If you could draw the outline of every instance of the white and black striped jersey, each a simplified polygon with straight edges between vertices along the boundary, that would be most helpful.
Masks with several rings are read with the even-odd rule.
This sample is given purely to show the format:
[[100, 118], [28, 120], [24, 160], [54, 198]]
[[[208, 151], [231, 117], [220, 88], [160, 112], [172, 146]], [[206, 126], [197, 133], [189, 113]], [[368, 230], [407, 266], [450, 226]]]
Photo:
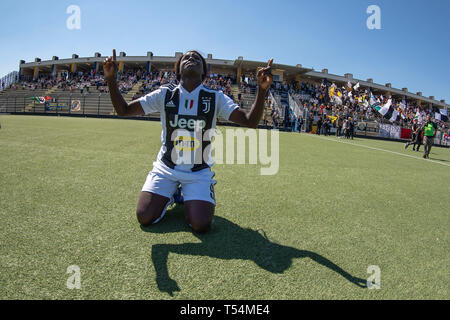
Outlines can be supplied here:
[[161, 140], [162, 146], [158, 155], [157, 161], [175, 170], [196, 172], [210, 167], [213, 163], [210, 152], [212, 136], [216, 126], [216, 121], [218, 117], [228, 120], [231, 114], [238, 106], [233, 101], [221, 91], [214, 90], [200, 85], [190, 93], [180, 85], [171, 84], [162, 87], [139, 99], [145, 114], [160, 112], [162, 128]]

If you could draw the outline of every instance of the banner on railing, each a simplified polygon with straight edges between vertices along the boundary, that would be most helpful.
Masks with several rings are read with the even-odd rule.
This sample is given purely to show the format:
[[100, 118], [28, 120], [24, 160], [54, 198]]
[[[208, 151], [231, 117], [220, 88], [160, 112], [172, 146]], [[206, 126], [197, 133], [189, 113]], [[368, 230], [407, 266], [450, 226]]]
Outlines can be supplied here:
[[437, 131], [435, 138], [433, 142], [437, 145], [450, 146], [450, 132], [444, 133], [446, 132]]
[[41, 104], [45, 104], [47, 102], [51, 100], [51, 97], [47, 96], [41, 96], [37, 97], [31, 97], [30, 99], [37, 102]]
[[[404, 139], [408, 140], [410, 137], [411, 129], [403, 128], [399, 126], [388, 124], [383, 124], [379, 123], [379, 136], [384, 138], [395, 139]], [[434, 145], [439, 145], [450, 146], [450, 134], [441, 132], [442, 131], [437, 131], [436, 135], [433, 141]]]
[[71, 104], [71, 109], [70, 107], [71, 112], [77, 112], [81, 110], [81, 104], [80, 100], [73, 100]]
[[393, 139], [400, 139], [401, 135], [401, 127], [399, 126], [388, 124], [384, 124], [380, 123], [379, 126], [379, 136], [381, 137]]
[[441, 144], [446, 146], [450, 146], [450, 133], [443, 133], [442, 135]]
[[412, 131], [411, 129], [407, 128], [402, 128], [401, 130], [401, 134], [400, 138], [403, 139], [410, 139]]

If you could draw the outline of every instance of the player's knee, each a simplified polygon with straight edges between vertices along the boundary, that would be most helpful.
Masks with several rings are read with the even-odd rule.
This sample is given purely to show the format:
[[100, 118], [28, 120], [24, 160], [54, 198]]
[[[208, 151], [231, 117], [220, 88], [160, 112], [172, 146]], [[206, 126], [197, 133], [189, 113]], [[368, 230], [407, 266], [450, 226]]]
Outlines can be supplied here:
[[210, 229], [211, 225], [211, 221], [207, 220], [202, 220], [198, 221], [192, 221], [191, 224], [193, 231], [197, 233], [207, 233]]
[[145, 227], [151, 225], [158, 217], [156, 213], [151, 210], [146, 209], [138, 207], [136, 211], [137, 219], [140, 224]]
[[144, 211], [138, 209], [136, 212], [138, 222], [143, 226], [147, 226], [151, 224], [152, 222], [150, 218], [148, 216]]

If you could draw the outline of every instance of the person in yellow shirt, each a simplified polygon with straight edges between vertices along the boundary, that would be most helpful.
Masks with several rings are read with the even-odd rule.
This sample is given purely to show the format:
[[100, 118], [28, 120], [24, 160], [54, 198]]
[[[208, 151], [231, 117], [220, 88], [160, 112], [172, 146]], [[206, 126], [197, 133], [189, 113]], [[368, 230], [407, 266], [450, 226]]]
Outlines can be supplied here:
[[429, 158], [429, 154], [432, 146], [433, 145], [433, 141], [437, 131], [437, 124], [431, 121], [431, 116], [427, 114], [426, 121], [423, 127], [424, 135], [424, 153], [423, 158]]

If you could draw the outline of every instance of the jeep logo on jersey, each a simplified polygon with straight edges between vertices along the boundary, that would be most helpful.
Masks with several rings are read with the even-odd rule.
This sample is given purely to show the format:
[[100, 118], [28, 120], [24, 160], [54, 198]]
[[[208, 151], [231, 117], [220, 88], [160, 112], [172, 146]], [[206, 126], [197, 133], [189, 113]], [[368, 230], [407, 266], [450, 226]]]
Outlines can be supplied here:
[[176, 128], [185, 129], [185, 128], [193, 130], [196, 129], [201, 129], [205, 128], [206, 124], [206, 121], [202, 120], [198, 120], [182, 118], [181, 116], [180, 119], [178, 114], [174, 115], [174, 119], [169, 121], [169, 125], [173, 128]]
[[174, 143], [175, 148], [182, 151], [193, 151], [197, 149], [200, 145], [200, 141], [197, 139], [193, 137], [189, 136], [179, 136], [175, 138]]

